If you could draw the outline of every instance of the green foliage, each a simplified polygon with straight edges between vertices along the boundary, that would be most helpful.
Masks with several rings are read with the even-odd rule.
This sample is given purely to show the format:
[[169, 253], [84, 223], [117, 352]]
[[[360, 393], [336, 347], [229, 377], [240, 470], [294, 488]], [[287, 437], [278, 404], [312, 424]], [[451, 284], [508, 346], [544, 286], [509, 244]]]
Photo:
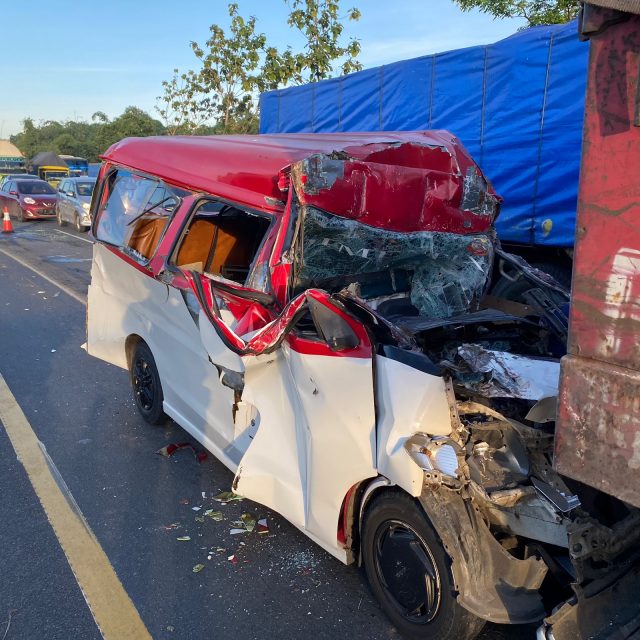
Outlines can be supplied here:
[[59, 154], [68, 154], [83, 157], [90, 161], [97, 161], [99, 156], [112, 144], [125, 137], [157, 135], [165, 133], [164, 125], [137, 107], [127, 107], [123, 113], [112, 121], [102, 112], [96, 112], [92, 117], [92, 122], [66, 121], [68, 122], [46, 121], [36, 125], [31, 118], [24, 118], [23, 123], [23, 131], [11, 137], [11, 142], [16, 145], [27, 158], [31, 158], [37, 153], [43, 151], [52, 151]]
[[[340, 67], [342, 75], [363, 69], [357, 58], [360, 52], [360, 42], [352, 37], [346, 45], [340, 45], [344, 25], [339, 15], [339, 0], [290, 0], [288, 4], [291, 10], [288, 20], [289, 25], [299, 30], [304, 36], [307, 43], [304, 52], [295, 55], [296, 71], [295, 79], [299, 82], [317, 81], [330, 77], [333, 70], [333, 61], [340, 59], [344, 59]], [[361, 14], [357, 8], [350, 8], [346, 16], [349, 21], [358, 21]]]
[[[245, 128], [251, 124], [256, 111], [254, 93], [262, 84], [260, 69], [262, 52], [266, 44], [266, 35], [256, 32], [256, 18], [252, 16], [246, 20], [238, 14], [238, 4], [232, 3], [227, 7], [231, 19], [228, 36], [223, 28], [216, 24], [210, 26], [210, 37], [203, 48], [195, 42], [191, 42], [192, 50], [201, 63], [201, 70], [183, 75], [189, 87], [182, 109], [203, 115], [205, 120], [210, 113], [227, 133], [241, 133], [250, 132]], [[196, 96], [195, 100], [189, 98], [189, 92]]]
[[576, 17], [580, 7], [580, 0], [453, 0], [464, 12], [475, 9], [488, 13], [498, 18], [507, 18], [516, 17], [525, 18], [529, 26], [564, 23]]
[[198, 87], [198, 78], [192, 70], [181, 74], [178, 69], [174, 69], [174, 74], [171, 80], [162, 82], [164, 94], [157, 99], [156, 110], [159, 114], [166, 127], [166, 131], [169, 135], [186, 134], [193, 134], [202, 132], [204, 124], [214, 116], [215, 112], [208, 96], [200, 91]]
[[165, 131], [163, 124], [142, 110], [133, 106], [128, 106], [122, 114], [113, 120], [102, 124], [97, 130], [95, 138], [96, 145], [100, 153], [116, 142], [126, 137], [143, 137], [157, 135], [162, 135]]
[[[217, 133], [257, 133], [259, 123], [257, 97], [260, 92], [296, 83], [315, 81], [331, 76], [334, 62], [341, 61], [339, 73], [348, 73], [362, 68], [357, 59], [361, 45], [354, 38], [342, 44], [343, 20], [339, 14], [339, 0], [285, 0], [290, 9], [288, 24], [302, 33], [307, 41], [303, 51], [295, 52], [289, 47], [282, 51], [268, 42], [265, 34], [256, 31], [256, 18], [252, 16], [246, 19], [239, 14], [238, 4], [228, 4], [230, 23], [227, 31], [217, 24], [211, 25], [209, 38], [203, 46], [191, 41], [192, 49], [200, 64], [199, 70], [181, 73], [175, 68], [172, 80], [162, 82], [164, 94], [159, 97], [156, 108], [169, 133], [201, 133], [208, 122], [214, 122], [213, 131]], [[361, 14], [355, 7], [347, 11], [346, 20], [358, 20]]]

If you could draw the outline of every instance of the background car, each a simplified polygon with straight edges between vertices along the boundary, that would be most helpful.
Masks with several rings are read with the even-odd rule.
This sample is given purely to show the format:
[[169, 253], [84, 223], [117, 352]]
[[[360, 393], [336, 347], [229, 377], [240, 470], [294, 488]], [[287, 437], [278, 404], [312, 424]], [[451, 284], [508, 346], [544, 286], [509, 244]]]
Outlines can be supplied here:
[[25, 173], [21, 173], [17, 174], [8, 174], [0, 177], [0, 190], [4, 184], [10, 180], [15, 179], [39, 179], [37, 175], [33, 174]]
[[5, 206], [7, 206], [11, 217], [15, 217], [21, 221], [29, 219], [45, 219], [55, 217], [58, 195], [55, 189], [44, 180], [36, 179], [10, 179], [4, 183], [0, 192], [0, 207], [3, 211]]
[[63, 226], [68, 222], [73, 223], [77, 231], [85, 231], [90, 227], [91, 223], [89, 212], [92, 195], [96, 180], [85, 176], [63, 179], [58, 188], [57, 212], [56, 210], [58, 225]]

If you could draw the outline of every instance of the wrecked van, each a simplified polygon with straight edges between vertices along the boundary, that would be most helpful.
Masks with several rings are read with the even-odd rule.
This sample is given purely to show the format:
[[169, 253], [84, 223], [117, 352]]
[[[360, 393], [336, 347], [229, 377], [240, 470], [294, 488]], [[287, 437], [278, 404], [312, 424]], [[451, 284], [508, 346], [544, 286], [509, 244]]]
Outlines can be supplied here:
[[[342, 563], [362, 563], [372, 590], [392, 622], [407, 638], [475, 638], [486, 621], [524, 624], [540, 620], [551, 605], [545, 596], [548, 585], [561, 589], [577, 576], [569, 560], [570, 527], [596, 520], [567, 483], [550, 467], [560, 358], [565, 351], [567, 293], [554, 280], [501, 250], [493, 229], [501, 200], [458, 140], [446, 131], [423, 132], [124, 139], [106, 151], [92, 205], [94, 252], [88, 299], [88, 353], [129, 371], [136, 407], [150, 424], [172, 418], [235, 473], [232, 490], [277, 511]], [[532, 285], [520, 303], [487, 296], [495, 253], [521, 271]]]

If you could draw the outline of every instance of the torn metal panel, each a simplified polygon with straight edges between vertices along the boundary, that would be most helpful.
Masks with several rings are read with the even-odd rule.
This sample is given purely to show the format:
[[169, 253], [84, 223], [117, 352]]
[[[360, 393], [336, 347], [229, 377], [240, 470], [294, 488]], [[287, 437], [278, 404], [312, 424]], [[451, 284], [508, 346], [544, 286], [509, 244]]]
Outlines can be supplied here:
[[448, 436], [451, 432], [451, 417], [446, 395], [444, 381], [440, 376], [429, 375], [403, 363], [387, 357], [376, 356], [376, 396], [378, 408], [377, 425], [377, 466], [379, 473], [388, 478], [416, 498], [421, 493], [424, 477], [423, 470], [409, 458], [404, 447], [406, 440], [418, 430], [434, 435]]
[[488, 182], [455, 137], [445, 132], [430, 132], [431, 139], [421, 144], [418, 140], [404, 143], [391, 142], [350, 147], [331, 153], [318, 153], [291, 165], [291, 179], [300, 202], [371, 226], [399, 232], [426, 231], [440, 231], [454, 233], [482, 233], [488, 230], [497, 212], [499, 199]]
[[538, 590], [547, 572], [547, 567], [542, 561], [532, 557], [525, 560], [519, 560], [504, 549], [496, 539], [469, 500], [464, 500], [458, 492], [446, 489], [435, 491], [425, 485], [420, 501], [452, 560], [451, 568], [458, 593], [458, 601], [462, 606], [483, 619], [502, 624], [507, 623], [522, 624], [541, 620], [544, 615], [544, 608]]
[[242, 461], [234, 482], [234, 491], [275, 509], [336, 557], [346, 563], [348, 557], [347, 550], [336, 544], [343, 500], [352, 486], [364, 479], [376, 476], [376, 420], [374, 408], [372, 360], [363, 358], [334, 358], [302, 354], [286, 346], [271, 355], [269, 364], [261, 357], [246, 357], [245, 396], [259, 410], [259, 427]]
[[622, 575], [618, 574], [613, 580], [609, 578], [598, 581], [589, 589], [575, 588], [577, 595], [555, 611], [545, 620], [544, 625], [538, 630], [537, 639], [545, 640], [637, 640], [640, 627], [640, 611], [637, 588], [640, 583], [640, 565], [621, 567]]
[[466, 388], [486, 397], [506, 397], [537, 400], [558, 394], [560, 363], [556, 361], [535, 359], [487, 349], [475, 344], [466, 344], [458, 347], [457, 352], [471, 374], [481, 374], [477, 378], [470, 380], [465, 379], [464, 371], [455, 375], [457, 381]]

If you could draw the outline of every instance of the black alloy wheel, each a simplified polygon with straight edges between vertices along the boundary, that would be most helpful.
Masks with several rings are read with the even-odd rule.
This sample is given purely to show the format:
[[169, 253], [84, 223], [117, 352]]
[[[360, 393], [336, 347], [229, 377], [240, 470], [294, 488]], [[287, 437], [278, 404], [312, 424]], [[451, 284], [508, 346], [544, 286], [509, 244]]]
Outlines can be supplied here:
[[166, 422], [167, 417], [163, 410], [163, 392], [155, 361], [147, 344], [141, 341], [137, 345], [131, 363], [130, 375], [134, 400], [139, 412], [147, 423], [156, 425]]
[[415, 640], [470, 640], [476, 637], [486, 623], [465, 609], [458, 603], [448, 555], [420, 505], [403, 491], [388, 490], [373, 498], [365, 511], [361, 535], [361, 551], [364, 568], [372, 592], [391, 621], [403, 637]]
[[399, 520], [387, 520], [378, 527], [374, 535], [375, 571], [389, 602], [393, 603], [399, 614], [408, 621], [417, 624], [429, 623], [437, 615], [441, 601], [441, 583], [439, 571], [429, 547], [409, 525]]

